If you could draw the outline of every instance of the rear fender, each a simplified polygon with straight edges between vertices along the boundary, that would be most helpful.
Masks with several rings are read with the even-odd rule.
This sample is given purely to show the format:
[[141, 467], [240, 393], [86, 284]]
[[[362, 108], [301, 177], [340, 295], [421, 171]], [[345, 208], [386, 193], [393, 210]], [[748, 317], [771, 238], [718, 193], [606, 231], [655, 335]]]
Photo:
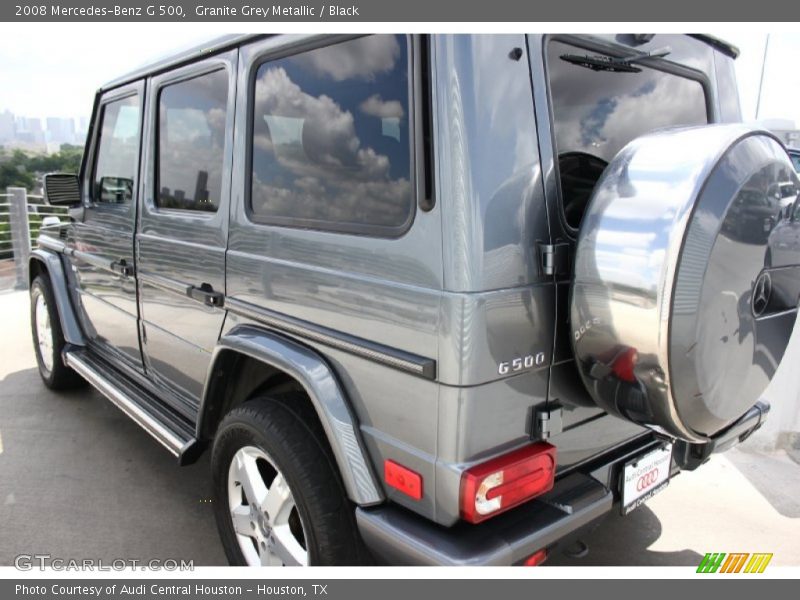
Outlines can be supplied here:
[[366, 455], [356, 422], [334, 373], [322, 357], [312, 350], [280, 335], [253, 326], [243, 325], [235, 328], [219, 340], [212, 359], [198, 415], [197, 436], [204, 430], [204, 421], [214, 394], [212, 386], [225, 353], [232, 352], [247, 356], [284, 372], [300, 383], [310, 399], [318, 415], [331, 446], [349, 497], [354, 503], [363, 506], [381, 503], [384, 498]]

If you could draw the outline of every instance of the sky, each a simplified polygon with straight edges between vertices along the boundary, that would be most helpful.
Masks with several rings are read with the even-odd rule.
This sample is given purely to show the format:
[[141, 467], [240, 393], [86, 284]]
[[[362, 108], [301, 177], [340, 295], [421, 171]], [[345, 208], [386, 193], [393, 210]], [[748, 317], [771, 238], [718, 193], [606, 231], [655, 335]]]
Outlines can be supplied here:
[[[46, 35], [32, 35], [30, 28], [3, 28], [0, 37], [0, 111], [8, 109], [17, 115], [36, 117], [56, 116], [65, 117], [88, 116], [91, 110], [94, 92], [101, 84], [166, 53], [198, 44], [221, 34], [220, 25], [196, 25], [192, 27], [156, 27], [152, 25], [125, 29], [98, 26], [73, 31], [69, 24], [61, 24], [58, 30], [49, 29]], [[770, 37], [759, 116], [760, 119], [791, 118], [800, 129], [800, 71], [797, 67], [797, 58], [800, 54], [800, 30], [795, 33], [772, 33]], [[744, 119], [754, 120], [767, 34], [720, 29], [708, 31], [737, 45], [743, 51], [736, 63], [737, 76]], [[148, 36], [131, 35], [131, 31], [144, 32], [147, 26]]]
[[760, 106], [758, 108], [758, 119], [792, 119], [795, 123], [795, 127], [800, 128], [800, 70], [797, 65], [797, 58], [800, 54], [800, 29], [795, 33], [769, 33], [769, 44], [767, 49], [767, 34], [762, 33], [748, 34], [720, 30], [711, 33], [736, 45], [742, 54], [735, 60], [737, 81], [744, 121], [755, 120], [760, 81], [765, 48], [767, 52]]
[[[0, 28], [0, 112], [7, 109], [17, 115], [32, 117], [77, 117], [90, 115], [96, 89], [107, 82], [176, 49], [187, 48], [221, 35], [220, 27], [174, 28], [169, 34], [131, 35], [131, 31], [145, 32], [148, 25], [125, 31], [117, 28], [105, 28], [99, 25], [91, 29], [81, 28], [79, 36], [69, 32], [70, 24], [61, 24], [63, 32], [59, 35], [32, 35], [29, 28], [20, 29]], [[92, 35], [83, 35], [90, 30]]]

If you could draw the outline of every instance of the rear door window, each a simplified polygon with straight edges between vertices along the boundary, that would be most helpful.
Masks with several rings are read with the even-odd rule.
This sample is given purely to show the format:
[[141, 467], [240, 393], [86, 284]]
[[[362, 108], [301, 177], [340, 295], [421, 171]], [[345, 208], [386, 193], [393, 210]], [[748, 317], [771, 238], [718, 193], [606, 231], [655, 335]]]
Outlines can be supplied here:
[[702, 84], [697, 80], [637, 64], [626, 67], [612, 65], [610, 57], [557, 40], [548, 42], [546, 55], [563, 212], [567, 224], [573, 229], [578, 228], [594, 186], [607, 165], [627, 143], [651, 131], [668, 127], [706, 124], [708, 120], [705, 92]]

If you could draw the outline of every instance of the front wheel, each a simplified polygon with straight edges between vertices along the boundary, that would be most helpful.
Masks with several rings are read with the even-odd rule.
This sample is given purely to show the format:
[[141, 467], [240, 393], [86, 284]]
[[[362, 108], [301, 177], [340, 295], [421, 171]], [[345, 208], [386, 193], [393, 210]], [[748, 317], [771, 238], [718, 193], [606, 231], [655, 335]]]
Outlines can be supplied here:
[[326, 439], [314, 415], [304, 408], [305, 398], [297, 393], [280, 396], [259, 396], [232, 410], [224, 419], [215, 438], [211, 461], [213, 482], [215, 515], [226, 555], [232, 565], [266, 566], [349, 565], [361, 563], [363, 552], [354, 517], [354, 510], [347, 497]]
[[61, 355], [66, 344], [61, 327], [58, 313], [49, 279], [45, 276], [39, 275], [34, 279], [30, 289], [31, 310], [30, 314], [32, 338], [39, 372], [43, 381], [48, 388], [55, 390], [69, 389], [83, 385], [85, 381], [74, 371], [64, 364]]

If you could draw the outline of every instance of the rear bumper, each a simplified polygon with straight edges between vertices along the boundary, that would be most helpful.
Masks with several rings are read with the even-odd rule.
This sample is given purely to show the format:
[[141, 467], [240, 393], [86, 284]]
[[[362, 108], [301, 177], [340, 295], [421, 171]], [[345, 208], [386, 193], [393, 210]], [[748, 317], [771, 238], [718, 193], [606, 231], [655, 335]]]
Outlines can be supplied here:
[[677, 442], [674, 447], [673, 456], [679, 467], [684, 470], [694, 470], [708, 459], [712, 453], [723, 452], [742, 442], [763, 425], [770, 410], [770, 404], [764, 401], [759, 401], [734, 423], [714, 436], [707, 444], [692, 444], [685, 442]]
[[[512, 565], [519, 564], [539, 550], [570, 541], [612, 509], [619, 497], [618, 482], [622, 465], [632, 458], [658, 446], [661, 442], [650, 434], [636, 438], [608, 454], [587, 462], [557, 480], [552, 491], [521, 506], [478, 525], [461, 522], [450, 528], [440, 526], [403, 508], [390, 504], [356, 509], [358, 528], [368, 548], [378, 557], [393, 565]], [[767, 403], [759, 402], [737, 421], [706, 444], [700, 446], [676, 441], [673, 451], [674, 471], [694, 469], [705, 461], [711, 453], [723, 451], [742, 441], [762, 425], [770, 408]]]
[[479, 525], [460, 523], [450, 528], [439, 526], [405, 509], [389, 504], [373, 508], [358, 508], [356, 514], [359, 530], [366, 544], [374, 554], [392, 564], [405, 565], [513, 565], [523, 561], [537, 550], [548, 547], [591, 523], [608, 512], [613, 504], [613, 493], [592, 477], [578, 473], [560, 479], [551, 492], [507, 513]]

